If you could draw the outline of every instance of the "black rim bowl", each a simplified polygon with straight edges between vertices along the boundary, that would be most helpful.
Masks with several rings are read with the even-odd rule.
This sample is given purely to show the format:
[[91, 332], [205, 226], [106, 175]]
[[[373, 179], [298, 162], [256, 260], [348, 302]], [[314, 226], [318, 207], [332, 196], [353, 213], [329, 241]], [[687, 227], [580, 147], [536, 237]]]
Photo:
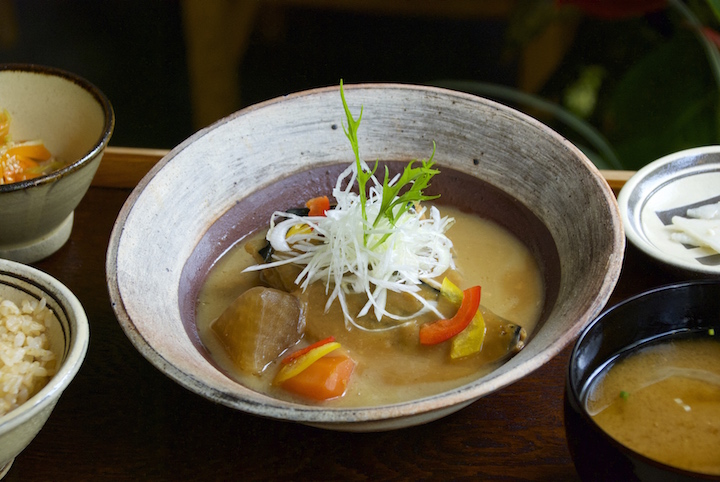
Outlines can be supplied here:
[[705, 480], [720, 480], [720, 477], [691, 472], [663, 464], [648, 458], [620, 444], [604, 432], [592, 419], [584, 408], [584, 391], [589, 380], [598, 369], [620, 352], [630, 349], [644, 341], [671, 333], [702, 330], [720, 326], [720, 280], [697, 280], [663, 286], [632, 297], [605, 311], [582, 332], [575, 344], [571, 354], [566, 380], [564, 404], [565, 430], [569, 449], [579, 475], [584, 480], [622, 481]]

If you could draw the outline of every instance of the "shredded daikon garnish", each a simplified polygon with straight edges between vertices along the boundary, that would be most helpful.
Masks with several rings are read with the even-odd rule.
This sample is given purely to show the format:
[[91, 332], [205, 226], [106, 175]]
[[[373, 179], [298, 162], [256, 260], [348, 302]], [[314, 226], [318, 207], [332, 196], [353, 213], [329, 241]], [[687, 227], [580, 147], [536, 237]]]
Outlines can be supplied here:
[[[452, 241], [444, 234], [454, 221], [453, 217], [441, 217], [439, 210], [433, 206], [409, 210], [397, 218], [394, 226], [386, 219], [381, 219], [374, 228], [363, 218], [360, 196], [349, 189], [353, 182], [343, 182], [355, 177], [354, 166], [350, 166], [339, 178], [332, 194], [338, 204], [324, 216], [305, 217], [283, 212], [273, 213], [267, 236], [275, 253], [273, 262], [248, 268], [255, 270], [291, 263], [302, 265], [303, 269], [295, 281], [303, 290], [316, 281], [324, 283], [328, 297], [326, 309], [336, 300], [340, 303], [346, 322], [359, 327], [353, 320], [372, 311], [378, 321], [384, 317], [401, 322], [411, 320], [429, 310], [436, 312], [434, 305], [417, 294], [423, 279], [435, 278], [454, 266], [452, 255]], [[423, 308], [416, 313], [406, 316], [399, 316], [386, 309], [387, 290], [410, 294], [423, 304]], [[369, 219], [376, 220], [382, 200], [382, 185], [373, 177], [374, 186], [369, 189], [365, 210]], [[368, 301], [358, 313], [350, 314], [345, 296], [351, 293], [365, 293]], [[288, 237], [287, 233], [295, 225], [309, 225], [313, 230], [301, 229]]]
[[[444, 234], [454, 222], [454, 218], [442, 217], [436, 206], [426, 206], [419, 203], [436, 197], [423, 195], [422, 190], [437, 171], [432, 169], [432, 158], [416, 168], [411, 161], [402, 173], [390, 179], [387, 170], [382, 184], [358, 155], [356, 129], [361, 121], [353, 119], [346, 104], [341, 83], [341, 94], [348, 120], [346, 131], [357, 160], [341, 173], [333, 190], [336, 206], [324, 216], [301, 216], [284, 212], [274, 212], [266, 238], [274, 249], [273, 262], [250, 267], [246, 270], [259, 270], [291, 263], [304, 267], [294, 282], [304, 290], [314, 282], [323, 282], [327, 296], [326, 310], [336, 301], [340, 304], [347, 325], [351, 324], [361, 329], [369, 329], [358, 325], [354, 319], [372, 312], [378, 322], [383, 319], [396, 321], [392, 328], [415, 319], [421, 314], [430, 311], [441, 317], [434, 304], [419, 295], [421, 280], [438, 277], [454, 266], [451, 240]], [[407, 316], [400, 316], [388, 310], [386, 304], [388, 290], [408, 294], [422, 303], [420, 311]], [[346, 295], [364, 293], [368, 300], [358, 313], [350, 313]], [[298, 225], [308, 225], [311, 229], [290, 229]], [[359, 186], [358, 194], [352, 190], [356, 182]], [[377, 329], [389, 329], [379, 324]]]

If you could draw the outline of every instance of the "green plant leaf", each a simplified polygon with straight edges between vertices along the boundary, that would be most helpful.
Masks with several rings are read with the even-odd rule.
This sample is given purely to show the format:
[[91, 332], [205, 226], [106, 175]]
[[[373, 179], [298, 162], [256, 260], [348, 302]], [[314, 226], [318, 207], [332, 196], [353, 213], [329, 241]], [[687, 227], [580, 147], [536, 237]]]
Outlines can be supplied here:
[[631, 68], [617, 84], [603, 117], [604, 132], [627, 169], [637, 169], [663, 155], [690, 147], [717, 143], [717, 94], [707, 60], [695, 37], [688, 31], [676, 35], [653, 51]]
[[707, 0], [707, 3], [714, 14], [716, 19], [720, 22], [720, 0]]
[[[433, 151], [430, 159], [421, 161], [421, 167], [413, 167], [416, 160], [411, 161], [404, 169], [403, 173], [395, 182], [391, 182], [389, 171], [386, 165], [383, 184], [381, 205], [378, 213], [372, 224], [373, 228], [377, 226], [381, 219], [386, 218], [394, 226], [398, 218], [406, 213], [412, 203], [435, 199], [440, 195], [428, 196], [423, 194], [423, 190], [429, 185], [431, 178], [440, 171], [431, 168], [434, 164], [435, 145], [433, 141]], [[357, 121], [352, 115], [345, 98], [342, 79], [340, 85], [340, 93], [348, 124], [343, 126], [345, 133], [351, 144], [355, 157], [357, 176], [363, 221], [365, 225], [365, 244], [368, 238], [367, 232], [369, 223], [366, 210], [367, 198], [367, 183], [376, 172], [378, 165], [377, 160], [371, 172], [365, 169], [360, 159], [357, 133], [362, 117], [362, 109]], [[389, 234], [381, 238], [376, 246], [383, 243], [389, 236]], [[408, 188], [401, 194], [400, 192], [405, 188]]]

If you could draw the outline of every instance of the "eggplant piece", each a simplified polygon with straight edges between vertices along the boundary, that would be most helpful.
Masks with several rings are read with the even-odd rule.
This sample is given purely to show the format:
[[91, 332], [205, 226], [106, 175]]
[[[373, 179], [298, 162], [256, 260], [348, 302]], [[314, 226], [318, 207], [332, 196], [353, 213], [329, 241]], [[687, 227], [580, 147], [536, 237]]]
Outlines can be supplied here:
[[[261, 270], [260, 275], [261, 281], [268, 286], [291, 293], [295, 291], [298, 287], [295, 281], [302, 270], [298, 265], [288, 264], [272, 268], [268, 268]], [[248, 243], [245, 247], [246, 251], [253, 255], [256, 260], [259, 264], [268, 263], [272, 261], [272, 257], [274, 253], [274, 249], [269, 241], [263, 240], [256, 243]], [[310, 211], [308, 207], [289, 208], [284, 212], [302, 217], [308, 216]], [[334, 205], [329, 209], [335, 209]]]
[[274, 360], [290, 347], [294, 345], [302, 338], [305, 327], [305, 311], [299, 299], [295, 296], [277, 289], [262, 287], [254, 287], [241, 294], [220, 316], [211, 326], [212, 331], [237, 369], [246, 373], [259, 374]]
[[487, 329], [486, 336], [486, 342], [483, 348], [486, 357], [490, 360], [494, 360], [498, 363], [505, 362], [524, 348], [528, 335], [526, 330], [521, 326], [498, 315], [481, 305], [480, 309], [485, 320]]
[[[261, 282], [269, 287], [290, 293], [296, 291], [298, 287], [295, 283], [295, 280], [302, 270], [299, 266], [292, 264], [287, 264], [271, 268], [265, 268], [259, 272]], [[255, 242], [248, 242], [245, 246], [245, 250], [254, 257], [258, 264], [263, 264], [269, 262], [272, 254], [272, 248], [269, 242], [262, 240]]]
[[[261, 259], [266, 263], [270, 262], [273, 254], [274, 250], [270, 242], [265, 242], [264, 246], [260, 247], [257, 251]], [[302, 207], [298, 208], [291, 208], [286, 210], [285, 212], [291, 214], [301, 217], [305, 217], [309, 215], [310, 209], [307, 207]], [[331, 205], [329, 209], [335, 209], [336, 205]]]

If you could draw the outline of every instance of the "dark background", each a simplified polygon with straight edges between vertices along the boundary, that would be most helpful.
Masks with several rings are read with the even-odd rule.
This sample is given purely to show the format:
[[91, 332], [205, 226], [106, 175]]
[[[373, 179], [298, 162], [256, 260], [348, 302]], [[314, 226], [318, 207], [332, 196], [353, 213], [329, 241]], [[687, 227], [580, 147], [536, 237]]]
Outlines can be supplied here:
[[[99, 87], [111, 100], [117, 115], [116, 129], [110, 145], [170, 148], [194, 132], [189, 94], [189, 81], [180, 2], [166, 0], [121, 0], [23, 1], [14, 1], [18, 32], [13, 44], [0, 50], [0, 62], [30, 62], [59, 67], [81, 75]], [[441, 78], [481, 78], [496, 82], [513, 82], [515, 65], [499, 60], [505, 27], [500, 21], [376, 15], [326, 9], [288, 7], [280, 11], [259, 13], [274, 17], [271, 21], [282, 22], [281, 31], [268, 38], [267, 28], [254, 28], [241, 68], [240, 99], [243, 106], [303, 89], [338, 84], [341, 77], [349, 84], [364, 81], [396, 81], [422, 83]]]
[[[577, 144], [601, 168], [636, 169], [658, 157], [686, 148], [720, 143], [718, 88], [707, 55], [685, 16], [670, 7], [640, 13], [623, 11], [623, 2], [608, 0], [602, 5], [620, 5], [620, 14], [609, 18], [559, 3], [589, 3], [581, 0], [454, 0], [445, 3], [435, 0], [357, 0], [241, 0], [259, 5], [237, 67], [239, 100], [229, 101], [226, 115], [242, 107], [304, 89], [338, 84], [341, 78], [347, 83], [385, 81], [449, 86], [495, 99], [533, 115]], [[110, 145], [171, 149], [198, 129], [218, 119], [198, 121], [193, 112], [183, 10], [184, 3], [178, 0], [0, 0], [0, 62], [38, 63], [70, 70], [97, 85], [110, 99], [116, 111], [116, 129]], [[562, 31], [566, 42], [551, 73], [530, 90], [521, 83], [524, 49], [543, 33], [570, 19], [573, 27]], [[700, 21], [717, 30], [717, 21], [702, 0], [687, 0]], [[583, 124], [591, 127], [615, 151], [609, 157], [582, 132]], [[579, 115], [568, 100], [570, 91], [591, 107]], [[484, 6], [468, 14], [446, 11], [452, 5]], [[551, 58], [556, 52], [541, 49], [532, 55]], [[500, 5], [509, 5], [502, 14], [486, 14]], [[565, 121], [559, 109], [579, 118]], [[538, 110], [537, 99], [550, 106]], [[532, 96], [528, 101], [517, 94]]]

